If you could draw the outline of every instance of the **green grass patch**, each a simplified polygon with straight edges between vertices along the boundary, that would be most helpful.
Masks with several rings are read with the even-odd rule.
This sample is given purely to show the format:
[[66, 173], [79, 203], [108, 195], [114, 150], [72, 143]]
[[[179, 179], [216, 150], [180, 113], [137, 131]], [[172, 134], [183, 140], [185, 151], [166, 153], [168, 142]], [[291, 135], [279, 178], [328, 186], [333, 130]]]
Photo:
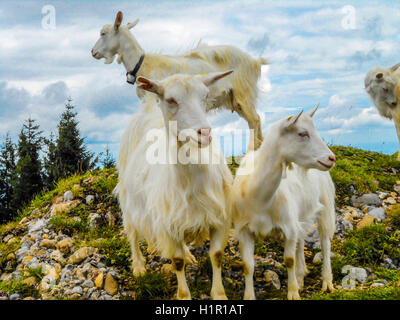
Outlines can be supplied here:
[[399, 230], [394, 231], [388, 231], [387, 226], [381, 222], [377, 224], [371, 225], [363, 228], [351, 231], [346, 235], [346, 240], [343, 242], [334, 244], [336, 245], [335, 251], [339, 252], [343, 256], [342, 260], [348, 264], [365, 265], [377, 265], [385, 254], [396, 259], [400, 258], [400, 234]]
[[66, 234], [71, 235], [78, 232], [83, 233], [88, 232], [89, 228], [88, 224], [87, 219], [85, 216], [79, 217], [71, 217], [64, 213], [60, 213], [50, 218], [50, 223], [54, 229], [58, 232], [59, 231], [61, 231]]
[[36, 298], [40, 297], [39, 291], [33, 286], [28, 285], [23, 283], [22, 282], [23, 279], [19, 280], [11, 281], [4, 281], [0, 282], [0, 291], [7, 293], [10, 295], [17, 293], [21, 294], [24, 297], [32, 296]]
[[[396, 181], [400, 179], [400, 162], [396, 160], [396, 155], [386, 155], [381, 153], [363, 150], [351, 147], [337, 146], [330, 146], [331, 150], [335, 153], [337, 161], [335, 167], [330, 171], [333, 180], [336, 186], [336, 190], [338, 202], [342, 203], [349, 192], [350, 186], [353, 185], [358, 193], [374, 192], [379, 189], [386, 190], [391, 190]], [[394, 168], [398, 173], [394, 174], [391, 168]]]
[[142, 276], [134, 278], [134, 289], [136, 293], [136, 297], [138, 300], [161, 299], [171, 299], [176, 289], [170, 285], [167, 278], [159, 273], [148, 272]]
[[396, 286], [391, 287], [377, 288], [370, 288], [359, 290], [337, 290], [332, 293], [320, 293], [316, 294], [309, 298], [311, 300], [400, 300], [400, 287]]

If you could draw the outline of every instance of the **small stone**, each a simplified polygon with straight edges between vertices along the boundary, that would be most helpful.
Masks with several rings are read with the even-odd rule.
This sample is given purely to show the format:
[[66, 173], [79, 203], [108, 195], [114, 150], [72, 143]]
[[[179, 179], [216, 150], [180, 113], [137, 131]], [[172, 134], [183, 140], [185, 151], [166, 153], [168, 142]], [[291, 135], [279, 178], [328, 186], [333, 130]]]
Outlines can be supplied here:
[[94, 284], [92, 280], [88, 279], [89, 280], [84, 281], [82, 285], [84, 288], [90, 288], [94, 287]]
[[366, 269], [357, 267], [354, 267], [350, 265], [346, 265], [342, 268], [341, 272], [346, 275], [343, 279], [342, 284], [344, 289], [355, 289], [355, 285], [357, 281], [361, 283], [365, 283], [367, 281], [368, 275]]
[[82, 287], [79, 286], [75, 286], [70, 292], [71, 295], [76, 294], [82, 295], [83, 294], [83, 290]]
[[365, 214], [363, 218], [357, 223], [357, 229], [361, 229], [365, 227], [373, 224], [374, 223], [375, 217], [369, 214]]
[[10, 253], [6, 256], [5, 261], [12, 261], [16, 260], [16, 255], [14, 253]]
[[89, 221], [89, 225], [91, 228], [95, 228], [101, 225], [103, 221], [103, 219], [101, 215], [94, 212], [91, 212], [88, 217]]
[[47, 275], [43, 277], [40, 283], [39, 289], [41, 290], [39, 291], [45, 292], [49, 290], [55, 286], [56, 282], [56, 278], [50, 275]]
[[72, 238], [68, 237], [69, 238], [66, 238], [57, 242], [57, 246], [56, 244], [57, 249], [62, 249], [60, 250], [66, 249], [68, 250], [72, 248], [74, 241]]
[[51, 253], [50, 258], [62, 264], [66, 261], [65, 260], [62, 254], [59, 250], [55, 250]]
[[14, 293], [16, 294], [12, 294], [9, 298], [9, 300], [18, 300], [22, 299], [22, 295], [18, 293]]
[[89, 195], [85, 198], [86, 204], [88, 204], [92, 203], [95, 197], [93, 196], [95, 195]]
[[376, 282], [374, 283], [373, 284], [372, 282], [371, 287], [382, 287], [386, 286], [382, 283]]
[[271, 270], [266, 270], [264, 273], [265, 282], [270, 283], [276, 288], [274, 289], [280, 290], [281, 286], [281, 285], [278, 274], [275, 272]]
[[382, 208], [375, 208], [368, 212], [368, 214], [369, 214], [376, 218], [380, 220], [382, 220], [386, 219], [385, 210]]
[[56, 245], [56, 244], [55, 240], [43, 239], [40, 243], [40, 247], [50, 248], [54, 248]]
[[118, 284], [111, 274], [109, 273], [108, 272], [105, 280], [104, 287], [104, 288], [107, 293], [112, 296], [116, 294], [118, 290]]
[[104, 275], [103, 273], [99, 273], [95, 280], [95, 284], [97, 288], [101, 288], [103, 287]]
[[385, 202], [385, 203], [393, 205], [397, 203], [395, 199], [393, 197], [389, 197], [383, 201]]
[[370, 194], [365, 194], [360, 197], [352, 196], [351, 199], [352, 205], [356, 207], [360, 207], [364, 205], [379, 206], [381, 205], [381, 201], [378, 195], [374, 193], [368, 193]]
[[355, 222], [353, 220], [353, 216], [351, 212], [346, 212], [343, 216], [344, 219], [349, 222], [351, 223]]
[[68, 262], [70, 264], [77, 264], [84, 260], [89, 256], [97, 252], [97, 249], [92, 247], [83, 247], [79, 249], [73, 254], [69, 257]]
[[33, 233], [39, 231], [40, 231], [47, 226], [48, 220], [43, 219], [39, 219], [28, 227], [29, 233]]
[[71, 201], [74, 199], [74, 195], [73, 195], [72, 191], [69, 190], [65, 192], [63, 196], [63, 198], [64, 202]]

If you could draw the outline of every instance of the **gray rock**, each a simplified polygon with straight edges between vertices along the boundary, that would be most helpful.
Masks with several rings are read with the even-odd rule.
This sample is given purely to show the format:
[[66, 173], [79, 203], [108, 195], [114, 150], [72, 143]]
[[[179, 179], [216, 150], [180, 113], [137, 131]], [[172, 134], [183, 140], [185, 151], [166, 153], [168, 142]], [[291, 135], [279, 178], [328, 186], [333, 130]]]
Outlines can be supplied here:
[[378, 282], [373, 282], [375, 283], [372, 283], [370, 287], [383, 287], [386, 286], [382, 283]]
[[92, 280], [88, 279], [89, 280], [84, 281], [82, 285], [83, 287], [90, 288], [94, 287], [94, 284]]
[[83, 294], [83, 290], [82, 287], [78, 286], [76, 286], [70, 291], [70, 295], [75, 294], [77, 293], [81, 295]]
[[342, 274], [346, 274], [345, 275], [342, 280], [342, 285], [344, 289], [355, 289], [356, 285], [357, 282], [364, 283], [367, 281], [368, 275], [367, 270], [363, 268], [356, 267], [349, 265], [345, 265], [342, 269]]
[[28, 254], [29, 249], [26, 247], [21, 247], [20, 249], [15, 252], [18, 263], [19, 262]]
[[9, 298], [9, 300], [18, 300], [22, 299], [22, 295], [18, 293], [16, 293], [12, 294]]
[[368, 212], [371, 215], [380, 220], [382, 220], [386, 219], [386, 217], [385, 210], [383, 208], [379, 207], [380, 208], [374, 208]]
[[370, 194], [365, 194], [360, 197], [352, 196], [351, 199], [352, 205], [356, 207], [371, 205], [369, 206], [379, 206], [381, 205], [381, 201], [378, 195], [374, 193], [368, 193]]
[[31, 234], [40, 231], [46, 227], [49, 221], [49, 220], [44, 219], [40, 219], [35, 222], [36, 223], [31, 224], [28, 228], [29, 234]]
[[93, 196], [95, 195], [89, 195], [85, 198], [86, 204], [88, 204], [92, 203], [95, 197]]
[[93, 213], [90, 213], [88, 217], [89, 219], [89, 223], [90, 227], [95, 228], [99, 226], [103, 223], [103, 219], [102, 216], [96, 213], [92, 212]]
[[69, 190], [65, 192], [63, 196], [63, 201], [65, 202], [70, 201], [74, 199], [74, 195], [73, 195], [72, 191]]
[[275, 289], [280, 290], [281, 286], [280, 280], [278, 274], [275, 272], [271, 270], [266, 270], [264, 273], [265, 280], [267, 283], [271, 283], [275, 288]]

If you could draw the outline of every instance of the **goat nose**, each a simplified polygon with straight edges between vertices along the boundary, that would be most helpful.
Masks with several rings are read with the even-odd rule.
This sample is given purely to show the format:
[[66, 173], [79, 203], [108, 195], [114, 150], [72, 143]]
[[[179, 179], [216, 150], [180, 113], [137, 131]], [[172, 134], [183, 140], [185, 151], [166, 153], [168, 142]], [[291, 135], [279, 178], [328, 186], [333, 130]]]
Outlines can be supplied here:
[[92, 48], [91, 52], [92, 56], [95, 56], [94, 50]]
[[397, 103], [396, 102], [392, 102], [392, 106], [395, 107], [396, 107]]
[[335, 162], [336, 160], [336, 159], [335, 155], [330, 155], [329, 158], [330, 161]]

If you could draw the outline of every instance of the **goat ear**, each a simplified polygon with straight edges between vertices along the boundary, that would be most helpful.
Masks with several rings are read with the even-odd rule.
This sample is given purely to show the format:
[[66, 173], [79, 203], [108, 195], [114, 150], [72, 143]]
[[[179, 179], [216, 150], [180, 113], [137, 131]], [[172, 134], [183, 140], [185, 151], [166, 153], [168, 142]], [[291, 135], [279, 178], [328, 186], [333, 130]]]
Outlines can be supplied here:
[[400, 66], [400, 63], [398, 63], [394, 65], [390, 68], [391, 72], [393, 72], [397, 70]]
[[133, 22], [129, 22], [127, 25], [128, 29], [131, 29], [137, 25], [139, 21], [139, 19], [137, 19]]
[[383, 78], [383, 73], [380, 72], [376, 74], [376, 78], [380, 80], [381, 79]]
[[142, 77], [138, 77], [137, 80], [137, 87], [150, 92], [157, 94], [161, 96], [163, 92], [163, 90], [161, 86], [155, 81]]
[[121, 11], [117, 11], [119, 12], [117, 13], [114, 25], [114, 28], [117, 32], [122, 22], [123, 16], [122, 12]]
[[286, 127], [288, 128], [294, 125], [295, 125], [295, 124], [298, 120], [302, 114], [304, 110], [301, 110], [301, 112], [295, 116], [291, 116], [287, 118], [287, 119]]
[[213, 84], [220, 79], [221, 79], [227, 76], [233, 72], [233, 70], [227, 70], [229, 71], [220, 72], [216, 72], [208, 74], [202, 75], [201, 74], [201, 79], [206, 86], [209, 86]]
[[320, 104], [319, 102], [312, 110], [308, 112], [308, 115], [311, 117], [313, 117], [318, 108]]

